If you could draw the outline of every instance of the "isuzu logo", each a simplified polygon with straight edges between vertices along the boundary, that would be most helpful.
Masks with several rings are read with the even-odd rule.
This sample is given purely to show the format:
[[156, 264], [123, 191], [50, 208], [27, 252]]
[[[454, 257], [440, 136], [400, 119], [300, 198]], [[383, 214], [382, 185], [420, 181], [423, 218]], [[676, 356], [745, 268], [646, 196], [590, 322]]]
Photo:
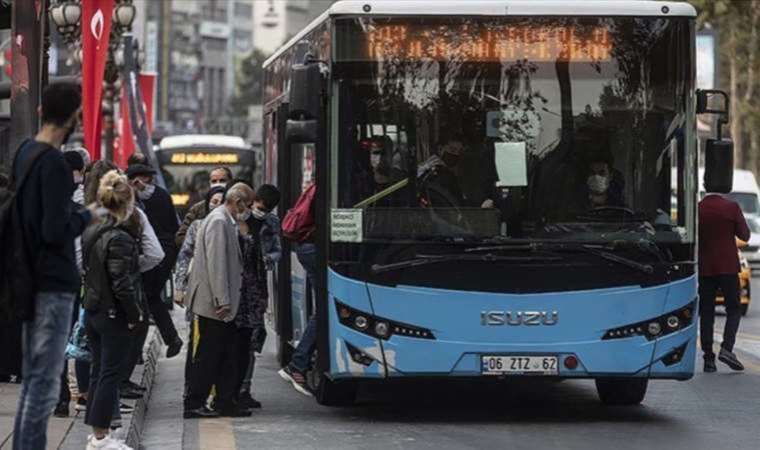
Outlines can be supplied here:
[[549, 312], [545, 311], [481, 311], [481, 326], [519, 326], [523, 325], [528, 326], [537, 326], [544, 325], [549, 326], [558, 324], [558, 311], [553, 311]]

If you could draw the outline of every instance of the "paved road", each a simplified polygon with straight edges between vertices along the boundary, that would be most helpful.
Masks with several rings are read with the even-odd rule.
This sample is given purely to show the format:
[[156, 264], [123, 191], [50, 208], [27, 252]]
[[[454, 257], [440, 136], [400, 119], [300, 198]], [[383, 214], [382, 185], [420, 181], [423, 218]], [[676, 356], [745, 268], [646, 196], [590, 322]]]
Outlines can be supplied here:
[[[737, 350], [749, 369], [743, 374], [732, 373], [723, 365], [715, 375], [699, 373], [689, 382], [653, 382], [642, 407], [615, 408], [600, 406], [592, 381], [519, 384], [496, 387], [418, 384], [363, 392], [359, 405], [349, 408], [326, 408], [296, 392], [277, 376], [274, 358], [270, 353], [264, 356], [256, 375], [257, 397], [265, 406], [250, 419], [224, 419], [208, 421], [180, 421], [178, 396], [181, 391], [181, 364], [164, 365], [157, 381], [157, 392], [164, 393], [154, 398], [147, 420], [157, 423], [147, 430], [143, 445], [147, 449], [374, 449], [485, 449], [499, 448], [522, 449], [586, 449], [593, 448], [636, 449], [757, 449], [760, 426], [760, 304], [759, 300], [743, 323]], [[760, 292], [760, 281], [754, 291]]]

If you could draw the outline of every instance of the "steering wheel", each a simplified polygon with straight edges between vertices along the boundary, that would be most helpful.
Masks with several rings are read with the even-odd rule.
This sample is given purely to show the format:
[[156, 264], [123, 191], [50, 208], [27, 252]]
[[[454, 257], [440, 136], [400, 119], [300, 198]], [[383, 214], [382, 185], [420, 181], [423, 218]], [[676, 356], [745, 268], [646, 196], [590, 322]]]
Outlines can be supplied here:
[[613, 206], [603, 206], [599, 207], [593, 208], [586, 212], [586, 214], [590, 214], [597, 215], [595, 214], [614, 213], [621, 213], [626, 214], [630, 216], [635, 216], [638, 214], [633, 210], [627, 207]]

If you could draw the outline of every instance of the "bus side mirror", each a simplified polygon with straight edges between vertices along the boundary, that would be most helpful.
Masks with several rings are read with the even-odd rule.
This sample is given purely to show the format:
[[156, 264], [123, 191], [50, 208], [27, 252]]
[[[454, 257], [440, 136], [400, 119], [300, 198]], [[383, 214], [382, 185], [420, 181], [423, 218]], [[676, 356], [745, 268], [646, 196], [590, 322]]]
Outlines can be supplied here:
[[316, 142], [317, 138], [318, 122], [321, 110], [323, 83], [319, 62], [311, 61], [307, 60], [304, 64], [294, 64], [291, 69], [290, 76], [289, 111], [288, 110], [289, 119], [286, 125], [286, 138], [293, 143], [305, 143]]
[[732, 191], [733, 185], [734, 163], [733, 141], [726, 139], [708, 139], [706, 143], [705, 158], [704, 185], [706, 192], [723, 193], [728, 193]]
[[[722, 126], [728, 123], [730, 99], [726, 92], [718, 90], [697, 90], [697, 103], [696, 108], [698, 114], [715, 114], [719, 115], [717, 123], [717, 138], [706, 140], [705, 158], [704, 185], [706, 192], [725, 193], [730, 193], [733, 187], [734, 160], [733, 143], [730, 139], [723, 139], [722, 134]], [[723, 105], [713, 109], [709, 104], [709, 100], [714, 94], [723, 98]]]

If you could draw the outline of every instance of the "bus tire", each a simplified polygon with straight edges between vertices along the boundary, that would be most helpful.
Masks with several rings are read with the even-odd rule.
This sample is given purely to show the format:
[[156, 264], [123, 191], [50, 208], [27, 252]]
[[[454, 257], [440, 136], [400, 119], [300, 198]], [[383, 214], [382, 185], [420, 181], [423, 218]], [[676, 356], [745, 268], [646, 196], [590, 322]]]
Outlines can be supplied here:
[[648, 385], [648, 379], [644, 378], [599, 378], [595, 380], [598, 396], [603, 404], [617, 406], [629, 406], [641, 404], [646, 394]]
[[350, 406], [355, 403], [357, 392], [357, 384], [353, 381], [337, 381], [330, 380], [326, 375], [320, 375], [315, 391], [315, 396], [317, 401], [320, 405], [337, 407], [346, 406]]

